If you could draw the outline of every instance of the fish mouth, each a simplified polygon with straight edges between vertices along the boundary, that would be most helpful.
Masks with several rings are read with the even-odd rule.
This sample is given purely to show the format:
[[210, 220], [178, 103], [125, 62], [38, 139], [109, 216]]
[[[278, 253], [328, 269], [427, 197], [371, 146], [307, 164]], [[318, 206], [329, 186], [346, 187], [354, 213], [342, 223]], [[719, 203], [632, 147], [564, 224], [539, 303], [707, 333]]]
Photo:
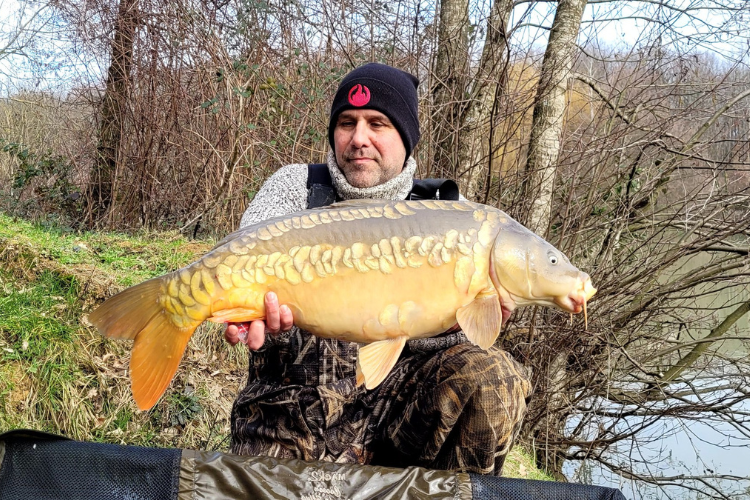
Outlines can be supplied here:
[[556, 297], [553, 299], [555, 304], [561, 309], [567, 312], [573, 313], [575, 314], [580, 313], [583, 309], [583, 305], [585, 300], [583, 296], [576, 294], [571, 294], [569, 295], [560, 297]]
[[554, 301], [557, 306], [566, 311], [573, 313], [580, 313], [586, 309], [586, 305], [589, 300], [597, 291], [591, 284], [590, 280], [582, 280], [580, 287], [565, 296], [554, 297]]

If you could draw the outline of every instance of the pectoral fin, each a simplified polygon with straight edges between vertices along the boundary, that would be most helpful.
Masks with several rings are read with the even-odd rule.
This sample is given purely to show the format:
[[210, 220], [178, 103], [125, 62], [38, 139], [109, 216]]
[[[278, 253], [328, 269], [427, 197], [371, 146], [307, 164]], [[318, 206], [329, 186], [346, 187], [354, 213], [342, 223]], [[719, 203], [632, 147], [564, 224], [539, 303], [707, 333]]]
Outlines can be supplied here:
[[457, 321], [469, 340], [473, 343], [478, 345], [484, 349], [487, 349], [493, 345], [499, 334], [502, 323], [502, 309], [498, 294], [494, 289], [487, 289], [480, 292], [471, 303], [459, 309], [456, 314]]
[[208, 320], [216, 323], [223, 323], [232, 322], [236, 323], [253, 321], [259, 319], [264, 319], [265, 313], [250, 309], [242, 308], [232, 308], [216, 311], [214, 311], [212, 316], [208, 318]]
[[364, 383], [366, 388], [370, 390], [378, 386], [386, 377], [396, 363], [404, 347], [407, 337], [402, 336], [396, 338], [375, 342], [360, 348], [357, 364], [357, 374], [356, 381], [358, 386]]

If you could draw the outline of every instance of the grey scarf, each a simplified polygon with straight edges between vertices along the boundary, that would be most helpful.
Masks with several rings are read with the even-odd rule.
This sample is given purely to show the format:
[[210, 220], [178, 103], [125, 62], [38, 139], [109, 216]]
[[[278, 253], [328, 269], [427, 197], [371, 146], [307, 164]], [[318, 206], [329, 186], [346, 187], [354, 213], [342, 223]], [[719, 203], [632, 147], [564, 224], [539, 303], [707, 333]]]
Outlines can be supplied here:
[[412, 189], [413, 179], [416, 169], [416, 162], [412, 156], [408, 159], [401, 173], [397, 176], [383, 184], [369, 188], [358, 188], [349, 184], [336, 162], [334, 151], [329, 151], [327, 159], [328, 168], [335, 188], [340, 197], [345, 200], [352, 199], [383, 199], [390, 200], [405, 199]]

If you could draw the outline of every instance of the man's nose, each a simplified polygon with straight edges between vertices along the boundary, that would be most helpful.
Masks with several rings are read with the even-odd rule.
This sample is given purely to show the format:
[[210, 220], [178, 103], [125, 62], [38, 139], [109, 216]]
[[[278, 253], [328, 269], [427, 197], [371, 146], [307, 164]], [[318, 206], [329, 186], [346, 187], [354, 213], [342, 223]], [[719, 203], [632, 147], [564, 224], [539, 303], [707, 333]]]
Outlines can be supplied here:
[[365, 147], [369, 146], [370, 141], [369, 134], [369, 130], [366, 121], [358, 121], [354, 129], [352, 137], [352, 146], [359, 148]]

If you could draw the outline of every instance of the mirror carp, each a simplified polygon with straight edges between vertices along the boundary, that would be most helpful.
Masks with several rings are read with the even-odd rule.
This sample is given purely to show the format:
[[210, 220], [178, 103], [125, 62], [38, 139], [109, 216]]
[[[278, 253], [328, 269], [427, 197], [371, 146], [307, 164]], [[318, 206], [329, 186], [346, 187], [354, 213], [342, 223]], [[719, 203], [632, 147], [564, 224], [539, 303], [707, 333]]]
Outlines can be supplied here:
[[131, 389], [137, 405], [142, 411], [155, 405], [171, 381], [188, 342], [197, 327], [206, 320], [220, 323], [249, 321], [265, 318], [264, 294], [272, 290], [292, 311], [295, 325], [321, 337], [361, 343], [357, 365], [357, 384], [372, 390], [380, 384], [394, 366], [407, 340], [438, 335], [458, 323], [470, 341], [487, 350], [495, 341], [503, 323], [517, 306], [533, 304], [560, 308], [571, 313], [585, 312], [586, 302], [596, 293], [589, 276], [572, 265], [564, 254], [498, 209], [467, 201], [389, 201], [355, 200], [266, 220], [230, 234], [199, 260], [181, 269], [134, 286], [110, 298], [89, 314], [89, 320], [107, 338], [134, 340], [130, 363]]

